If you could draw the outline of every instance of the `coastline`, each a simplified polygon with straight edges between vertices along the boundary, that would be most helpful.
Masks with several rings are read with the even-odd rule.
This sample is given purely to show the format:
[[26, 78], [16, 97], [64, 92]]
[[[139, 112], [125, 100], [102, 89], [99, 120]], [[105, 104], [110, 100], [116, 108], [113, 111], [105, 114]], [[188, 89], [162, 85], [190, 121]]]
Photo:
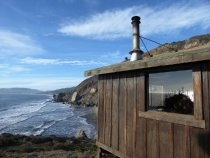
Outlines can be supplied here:
[[[38, 157], [51, 158], [55, 157], [60, 158], [72, 157], [89, 158], [95, 157], [97, 148], [95, 144], [95, 140], [93, 138], [95, 137], [87, 138], [80, 138], [76, 139], [75, 137], [71, 137], [49, 136], [38, 135], [38, 136], [15, 135], [11, 134], [3, 133], [1, 134], [0, 135], [0, 158], [15, 158], [13, 157], [20, 158], [25, 158]], [[85, 114], [79, 117], [83, 117], [87, 124], [95, 125], [96, 123], [94, 108], [92, 107], [75, 106], [75, 108], [83, 108], [83, 111], [86, 111], [86, 107], [88, 111], [84, 113]], [[52, 108], [57, 106], [56, 104], [52, 105], [51, 103], [60, 103], [58, 102], [53, 102], [51, 98], [52, 95], [47, 95], [50, 99], [46, 99], [47, 106]], [[67, 109], [69, 105], [73, 107], [75, 105], [66, 104], [65, 102]], [[55, 113], [53, 111], [52, 115], [53, 117]], [[50, 108], [48, 112], [51, 112]]]
[[87, 123], [92, 125], [97, 126], [98, 109], [98, 107], [96, 106], [88, 106], [76, 105], [66, 102], [57, 102], [53, 100], [52, 100], [49, 102], [56, 103], [60, 103], [65, 105], [69, 107], [82, 108], [86, 109], [90, 111], [89, 113], [81, 116], [81, 117], [85, 118]]
[[86, 120], [88, 124], [92, 124], [97, 125], [97, 107], [93, 106], [95, 107], [89, 107], [87, 108], [91, 108], [91, 112], [81, 117], [87, 118], [86, 119]]
[[89, 138], [92, 139], [94, 139], [95, 140], [97, 136], [97, 107], [91, 107], [91, 112], [83, 116], [80, 116], [84, 118], [85, 118], [87, 123], [93, 125], [95, 128], [95, 132], [93, 136], [94, 137]]
[[[6, 95], [6, 104], [0, 108], [0, 112], [1, 116], [0, 120], [1, 126], [0, 134], [2, 133], [21, 134], [30, 136], [31, 135], [41, 135], [46, 136], [55, 135], [61, 137], [71, 137], [75, 136], [76, 132], [81, 129], [85, 131], [86, 135], [90, 138], [94, 138], [95, 130], [95, 122], [90, 119], [92, 114], [86, 116], [86, 114], [92, 113], [92, 107], [76, 106], [68, 104], [64, 104], [59, 102], [52, 102], [52, 95], [46, 95], [41, 94], [40, 97], [36, 95], [30, 95], [30, 99], [27, 95], [14, 95], [10, 96]], [[3, 97], [0, 99], [0, 103]]]

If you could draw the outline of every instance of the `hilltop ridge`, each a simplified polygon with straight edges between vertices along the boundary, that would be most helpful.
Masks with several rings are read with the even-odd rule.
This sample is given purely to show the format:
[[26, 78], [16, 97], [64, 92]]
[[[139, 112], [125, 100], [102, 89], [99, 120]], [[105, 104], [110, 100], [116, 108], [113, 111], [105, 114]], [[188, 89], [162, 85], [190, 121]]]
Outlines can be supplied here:
[[36, 89], [24, 88], [0, 88], [0, 94], [33, 94], [42, 93], [42, 91]]
[[[165, 53], [174, 53], [180, 51], [187, 51], [199, 49], [204, 48], [210, 47], [210, 34], [205, 34], [203, 35], [199, 35], [191, 37], [185, 40], [170, 43], [166, 43], [160, 46], [149, 51], [149, 53], [153, 55], [153, 56], [158, 55]], [[149, 57], [150, 56], [146, 53], [142, 56], [147, 57]]]

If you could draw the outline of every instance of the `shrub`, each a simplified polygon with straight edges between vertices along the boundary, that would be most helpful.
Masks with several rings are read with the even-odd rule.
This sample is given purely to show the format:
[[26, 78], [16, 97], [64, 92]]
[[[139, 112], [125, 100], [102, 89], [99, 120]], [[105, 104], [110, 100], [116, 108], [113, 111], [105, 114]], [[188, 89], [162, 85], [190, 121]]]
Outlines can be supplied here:
[[193, 113], [193, 103], [187, 95], [180, 93], [178, 94], [176, 94], [170, 97], [165, 99], [165, 108], [164, 110], [166, 111], [180, 113], [185, 114], [189, 114]]

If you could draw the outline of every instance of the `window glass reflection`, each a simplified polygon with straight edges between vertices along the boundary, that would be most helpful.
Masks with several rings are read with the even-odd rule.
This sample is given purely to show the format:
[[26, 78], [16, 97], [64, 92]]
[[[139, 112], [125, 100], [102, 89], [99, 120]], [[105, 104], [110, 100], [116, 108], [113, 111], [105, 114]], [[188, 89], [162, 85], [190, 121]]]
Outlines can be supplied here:
[[183, 70], [179, 71], [173, 71], [169, 72], [153, 73], [149, 74], [149, 104], [148, 109], [151, 110], [163, 111], [170, 112], [186, 114], [193, 114], [193, 105], [194, 97], [192, 79], [192, 70]]

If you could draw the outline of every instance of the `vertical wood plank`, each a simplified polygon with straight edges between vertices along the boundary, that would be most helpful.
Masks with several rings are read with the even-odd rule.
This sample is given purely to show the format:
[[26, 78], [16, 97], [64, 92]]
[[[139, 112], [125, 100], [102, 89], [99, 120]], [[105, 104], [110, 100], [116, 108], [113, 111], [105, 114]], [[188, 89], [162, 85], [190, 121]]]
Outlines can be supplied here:
[[101, 148], [98, 148], [96, 158], [101, 158], [102, 156], [102, 152]]
[[98, 132], [98, 141], [102, 143], [104, 143], [104, 132], [105, 126], [104, 122], [105, 116], [104, 118], [105, 113], [104, 106], [104, 80], [102, 75], [99, 75], [98, 86], [98, 116], [101, 116], [99, 117], [98, 118], [98, 124], [97, 122], [98, 128], [97, 126]]
[[147, 139], [146, 120], [147, 119], [143, 118], [138, 117], [138, 113], [140, 109], [140, 111], [145, 111], [145, 105], [146, 107], [145, 100], [146, 99], [145, 96], [146, 95], [145, 88], [145, 74], [141, 72], [137, 72], [136, 77], [136, 114], [137, 112], [136, 132], [135, 137], [136, 135], [135, 144], [135, 157], [138, 158], [146, 158], [146, 154], [147, 150], [146, 149]]
[[126, 153], [128, 157], [132, 157], [133, 155], [133, 124], [133, 111], [135, 104], [134, 89], [134, 76], [133, 72], [127, 72], [127, 87], [126, 85], [127, 93], [127, 97], [126, 118], [127, 122], [126, 120]]
[[205, 106], [205, 118], [204, 116], [206, 123], [207, 124], [209, 124], [206, 127], [205, 145], [205, 158], [210, 158], [210, 62], [208, 61], [209, 62], [205, 65], [203, 66], [206, 67], [207, 67], [207, 74], [208, 78], [207, 79], [208, 83], [205, 85], [203, 86], [207, 87], [206, 93], [206, 97], [207, 96], [209, 97], [204, 99], [206, 99], [206, 102], [204, 106]]
[[110, 75], [106, 75], [106, 93], [105, 91], [106, 95], [105, 101], [106, 115], [106, 120], [105, 135], [105, 144], [109, 146], [111, 146], [111, 124], [112, 120], [111, 115], [112, 117], [111, 113], [112, 105], [111, 107], [112, 101], [112, 76]]
[[[207, 70], [208, 74], [207, 72], [208, 80], [208, 101], [206, 105], [208, 108], [209, 109], [206, 109], [208, 113], [209, 114], [205, 116], [208, 118], [208, 121], [205, 122], [209, 125], [210, 123], [210, 60], [207, 65], [207, 68], [208, 72]], [[210, 158], [210, 128], [208, 125], [207, 130], [208, 128], [207, 133], [207, 139], [205, 139], [206, 141], [206, 147], [205, 147], [206, 149], [205, 158]]]
[[107, 96], [106, 92], [106, 88], [107, 90], [106, 85], [107, 87], [106, 82], [107, 82], [106, 79], [107, 81], [106, 76], [105, 74], [103, 77], [103, 103], [104, 107], [103, 111], [104, 109], [103, 120], [103, 141], [105, 145], [105, 140], [106, 134], [105, 136], [106, 132], [106, 101], [107, 103], [106, 99], [106, 94]]
[[205, 126], [205, 130], [208, 132], [210, 132], [210, 106], [209, 108], [210, 104], [210, 64], [205, 63], [205, 64], [202, 65], [202, 81], [203, 99], [204, 119], [206, 122]]
[[199, 136], [199, 143], [203, 149], [204, 151], [204, 157], [206, 158], [210, 158], [210, 125], [210, 111], [209, 107], [210, 91], [209, 84], [210, 86], [210, 76], [209, 72], [210, 70], [209, 65], [208, 63], [204, 63], [203, 65], [202, 63], [202, 84], [203, 104], [203, 108], [205, 124], [205, 132], [203, 132], [203, 134]]
[[173, 128], [171, 123], [163, 122], [159, 122], [159, 140], [160, 154], [160, 158], [173, 158]]
[[[135, 157], [138, 158], [145, 158], [147, 157], [146, 152], [147, 154], [147, 135], [146, 120], [145, 118], [139, 118], [141, 117], [137, 118], [136, 137], [136, 148]], [[150, 147], [149, 148], [150, 150]]]
[[118, 127], [119, 123], [118, 118], [119, 120], [119, 112], [118, 108], [119, 104], [119, 74], [115, 74], [113, 78], [113, 92], [112, 97], [113, 95], [112, 100], [112, 147], [117, 150], [119, 149], [119, 129]]
[[133, 106], [132, 114], [133, 118], [132, 122], [133, 120], [133, 124], [132, 139], [132, 144], [133, 142], [132, 146], [132, 150], [133, 148], [132, 153], [133, 157], [135, 158], [136, 148], [136, 126], [138, 113], [137, 106], [137, 73], [135, 70], [134, 74], [133, 89], [133, 95], [134, 93], [133, 98], [134, 96], [133, 101], [134, 103]]
[[126, 144], [125, 129], [126, 125], [125, 127], [126, 117], [125, 115], [126, 111], [126, 77], [125, 73], [120, 73], [119, 82], [120, 82], [119, 93], [119, 151], [124, 154], [126, 154]]
[[127, 147], [126, 149], [127, 145], [127, 138], [126, 140], [127, 136], [127, 125], [126, 127], [127, 123], [127, 101], [128, 97], [127, 92], [127, 75], [128, 75], [125, 71], [125, 96], [124, 94], [125, 99], [124, 108], [123, 106], [124, 110], [123, 113], [124, 111], [123, 117], [125, 117], [124, 120], [124, 126], [123, 124], [124, 128], [124, 150], [126, 156], [127, 154]]
[[145, 101], [146, 97], [146, 87], [145, 74], [143, 73], [139, 73], [137, 77], [137, 104], [138, 110], [143, 111], [147, 110], [146, 109], [146, 99]]
[[204, 151], [201, 144], [199, 142], [199, 138], [201, 133], [202, 135], [202, 129], [197, 128], [193, 127], [190, 127], [190, 133], [191, 139], [190, 143], [191, 153], [191, 158], [202, 158], [200, 157], [204, 158]]
[[203, 69], [205, 76], [204, 78], [203, 76], [203, 79], [205, 84], [203, 84], [203, 99], [205, 102], [203, 103], [204, 109], [204, 118], [206, 122], [206, 127], [205, 136], [201, 136], [203, 137], [199, 139], [202, 139], [203, 144], [205, 144], [204, 146], [205, 154], [205, 158], [210, 158], [210, 62], [203, 64]]
[[159, 158], [159, 144], [158, 140], [159, 142], [158, 127], [158, 121], [153, 120], [149, 119], [147, 119], [147, 158]]
[[189, 158], [190, 156], [190, 151], [189, 134], [190, 134], [189, 131], [189, 127], [187, 126], [176, 124], [174, 124], [174, 129], [173, 127], [174, 131], [174, 158]]
[[199, 120], [203, 119], [202, 101], [202, 79], [201, 70], [200, 66], [197, 66], [193, 68], [193, 80], [194, 96], [195, 96], [194, 99], [194, 115], [196, 119], [201, 119]]

